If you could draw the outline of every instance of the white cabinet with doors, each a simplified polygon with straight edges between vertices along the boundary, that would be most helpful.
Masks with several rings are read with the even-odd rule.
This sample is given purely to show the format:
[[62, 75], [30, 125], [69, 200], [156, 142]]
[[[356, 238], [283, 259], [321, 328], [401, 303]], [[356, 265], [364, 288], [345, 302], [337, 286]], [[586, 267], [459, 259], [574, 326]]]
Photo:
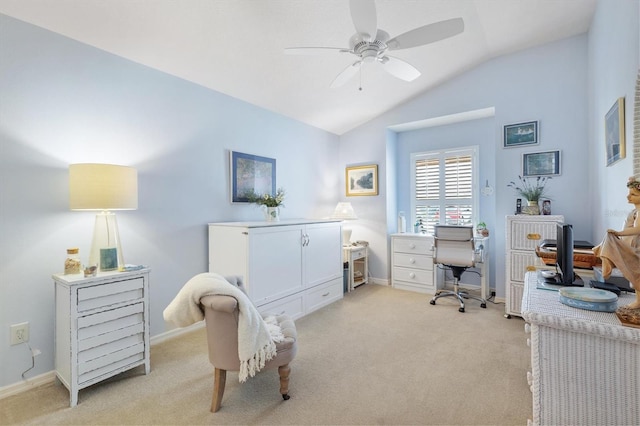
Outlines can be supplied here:
[[243, 278], [247, 293], [261, 313], [285, 313], [296, 319], [343, 297], [341, 221], [284, 220], [277, 222], [230, 222], [209, 224], [209, 271], [225, 275], [239, 275]]
[[564, 217], [560, 215], [506, 215], [506, 242], [505, 246], [506, 256], [506, 267], [505, 276], [506, 280], [505, 293], [506, 300], [505, 307], [505, 314], [508, 318], [512, 315], [521, 316], [521, 306], [524, 288], [525, 276], [527, 272], [536, 271], [538, 263], [535, 248], [545, 239], [556, 239], [556, 223], [564, 221]]

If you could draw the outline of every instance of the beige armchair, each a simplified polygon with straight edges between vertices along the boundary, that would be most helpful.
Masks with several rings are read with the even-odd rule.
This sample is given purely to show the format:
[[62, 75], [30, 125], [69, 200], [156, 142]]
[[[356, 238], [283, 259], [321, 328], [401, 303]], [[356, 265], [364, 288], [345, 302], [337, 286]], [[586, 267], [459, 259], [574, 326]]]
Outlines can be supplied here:
[[[199, 300], [204, 312], [208, 344], [209, 359], [214, 368], [214, 387], [212, 399], [211, 412], [217, 412], [220, 407], [224, 392], [227, 371], [237, 371], [241, 368], [238, 353], [238, 320], [239, 316], [238, 303], [234, 297], [223, 295], [206, 295]], [[276, 316], [276, 320], [282, 331], [285, 339], [281, 342], [276, 342], [276, 355], [271, 360], [267, 361], [263, 370], [278, 367], [280, 379], [280, 392], [284, 400], [289, 400], [288, 389], [290, 369], [289, 364], [295, 357], [297, 350], [297, 334], [294, 322], [286, 315]], [[224, 277], [230, 282], [243, 289], [241, 280], [237, 277]]]

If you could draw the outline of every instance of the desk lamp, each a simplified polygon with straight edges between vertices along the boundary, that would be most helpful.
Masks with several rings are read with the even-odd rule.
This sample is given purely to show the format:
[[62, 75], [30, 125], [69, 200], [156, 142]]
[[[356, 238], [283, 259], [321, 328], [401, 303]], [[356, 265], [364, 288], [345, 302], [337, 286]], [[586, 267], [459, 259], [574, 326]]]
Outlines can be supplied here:
[[82, 163], [69, 165], [70, 210], [97, 210], [92, 243], [89, 258], [89, 266], [97, 266], [100, 271], [114, 270], [124, 267], [123, 253], [115, 214], [110, 210], [137, 210], [138, 199], [137, 171], [133, 168], [124, 166], [105, 164]]
[[[331, 219], [350, 220], [354, 220], [358, 219], [358, 218], [350, 202], [339, 202], [336, 207], [334, 213], [330, 217]], [[350, 239], [353, 230], [344, 226], [342, 228], [342, 237], [343, 245], [351, 245]]]

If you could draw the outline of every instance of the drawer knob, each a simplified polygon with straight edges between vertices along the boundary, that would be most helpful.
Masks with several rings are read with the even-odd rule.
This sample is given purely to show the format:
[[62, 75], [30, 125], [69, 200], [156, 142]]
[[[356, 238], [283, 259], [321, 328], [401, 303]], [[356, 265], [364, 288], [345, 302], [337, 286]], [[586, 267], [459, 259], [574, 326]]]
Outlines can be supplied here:
[[540, 234], [534, 233], [529, 233], [531, 234], [527, 234], [527, 239], [532, 240], [540, 240], [542, 238]]
[[414, 277], [415, 279], [415, 273], [411, 272], [409, 275], [409, 277], [413, 279]]
[[415, 264], [415, 260], [414, 258], [410, 258], [409, 261], [411, 264]]
[[529, 323], [525, 323], [524, 330], [525, 328], [525, 333], [529, 334], [530, 332], [531, 334], [531, 327]]
[[526, 267], [526, 271], [531, 272], [536, 271], [536, 267], [531, 265], [529, 265]]
[[322, 297], [326, 297], [326, 296], [330, 295], [330, 292], [328, 292], [324, 294], [323, 293]]
[[413, 249], [417, 248], [416, 247], [414, 243], [410, 243], [409, 248]]

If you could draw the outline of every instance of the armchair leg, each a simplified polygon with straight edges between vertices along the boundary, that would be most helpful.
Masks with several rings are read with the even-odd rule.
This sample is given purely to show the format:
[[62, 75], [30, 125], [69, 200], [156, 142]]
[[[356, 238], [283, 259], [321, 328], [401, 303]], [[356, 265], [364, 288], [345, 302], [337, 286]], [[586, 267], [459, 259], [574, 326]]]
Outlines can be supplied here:
[[213, 395], [212, 399], [211, 412], [215, 413], [219, 410], [223, 396], [226, 380], [226, 370], [215, 368], [214, 375], [214, 386]]
[[278, 371], [280, 378], [280, 392], [284, 400], [290, 399], [290, 396], [288, 394], [289, 377], [291, 369], [288, 364], [278, 367]]

